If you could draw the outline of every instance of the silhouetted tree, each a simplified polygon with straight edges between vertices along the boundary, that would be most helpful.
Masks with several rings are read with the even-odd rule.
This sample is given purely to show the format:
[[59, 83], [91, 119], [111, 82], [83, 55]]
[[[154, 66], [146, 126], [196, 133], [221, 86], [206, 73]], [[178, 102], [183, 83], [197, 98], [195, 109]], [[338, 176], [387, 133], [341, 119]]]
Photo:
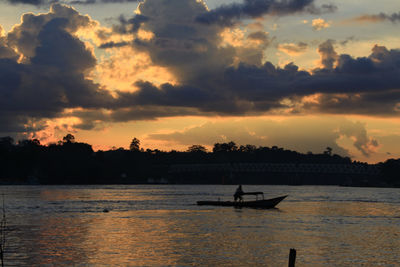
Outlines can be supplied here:
[[237, 151], [238, 149], [236, 144], [232, 141], [228, 143], [221, 143], [223, 144], [218, 143], [214, 144], [213, 151], [214, 153], [223, 152], [230, 152]]
[[194, 153], [202, 152], [205, 153], [207, 152], [207, 150], [204, 146], [200, 145], [193, 145], [189, 147], [188, 146], [187, 152]]
[[0, 151], [2, 150], [6, 151], [10, 151], [12, 148], [14, 143], [14, 139], [13, 138], [9, 136], [4, 136], [6, 137], [1, 137], [0, 140]]
[[390, 159], [381, 164], [382, 174], [382, 179], [386, 182], [393, 185], [400, 186], [400, 175], [399, 177], [400, 169], [400, 159]]
[[24, 140], [20, 140], [18, 143], [19, 146], [26, 147], [33, 147], [37, 146], [36, 147], [40, 146], [40, 141], [37, 139], [26, 139]]
[[6, 137], [0, 137], [0, 145], [7, 145], [9, 146], [13, 145], [14, 141], [14, 139], [13, 138], [9, 136], [4, 136]]
[[[171, 165], [179, 164], [270, 163], [290, 163], [301, 164], [305, 163], [320, 164], [357, 164], [349, 159], [332, 153], [332, 149], [327, 148], [326, 152], [317, 154], [309, 153], [305, 154], [277, 147], [257, 147], [253, 145], [246, 145], [238, 147], [234, 142], [216, 143], [213, 148], [213, 153], [206, 153], [205, 147], [200, 145], [189, 146], [186, 152], [178, 151], [167, 152], [156, 149], [149, 149], [145, 151], [139, 147], [140, 142], [137, 138], [133, 138], [131, 149], [134, 153], [122, 148], [113, 147], [113, 150], [93, 152], [92, 147], [88, 144], [77, 142], [71, 133], [55, 144], [50, 144], [43, 147], [38, 140], [22, 140], [16, 145], [11, 137], [0, 137], [0, 179], [15, 179], [16, 183], [29, 182], [31, 177], [37, 177], [39, 182], [44, 184], [123, 183], [145, 183], [149, 177], [168, 177], [172, 183], [213, 183], [220, 180], [222, 174], [218, 171], [209, 175], [195, 174], [193, 176], [179, 175], [175, 177], [168, 171]], [[390, 160], [380, 165], [383, 174], [380, 178], [385, 184], [400, 186], [399, 174], [400, 170], [400, 160]], [[245, 177], [248, 181], [261, 182], [265, 179], [255, 173]], [[315, 176], [315, 183], [325, 183], [325, 175]]]
[[71, 134], [67, 134], [67, 135], [63, 137], [63, 142], [66, 143], [74, 143], [75, 141], [75, 137]]
[[239, 148], [239, 151], [242, 152], [252, 152], [256, 151], [257, 147], [256, 149], [256, 146], [248, 144], [245, 146], [241, 145]]
[[332, 148], [328, 146], [327, 148], [326, 146], [326, 150], [324, 152], [325, 155], [327, 155], [331, 156], [332, 154]]
[[133, 138], [130, 144], [130, 151], [139, 151], [140, 149], [140, 140], [135, 137], [136, 138]]

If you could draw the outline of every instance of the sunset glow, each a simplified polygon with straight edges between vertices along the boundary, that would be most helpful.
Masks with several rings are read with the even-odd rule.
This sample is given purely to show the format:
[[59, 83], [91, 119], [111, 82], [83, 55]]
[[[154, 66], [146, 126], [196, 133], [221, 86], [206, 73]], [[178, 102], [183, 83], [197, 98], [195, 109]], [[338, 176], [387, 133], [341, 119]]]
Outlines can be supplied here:
[[373, 163], [400, 156], [400, 122], [398, 118], [400, 102], [400, 57], [398, 27], [400, 23], [397, 0], [380, 1], [366, 0], [361, 4], [345, 1], [272, 1], [254, 1], [258, 4], [251, 5], [251, 1], [230, 0], [218, 1], [183, 0], [105, 1], [47, 1], [7, 0], [0, 2], [0, 136], [12, 136], [17, 140], [25, 138], [37, 138], [44, 144], [58, 142], [66, 133], [73, 133], [79, 141], [90, 143], [96, 149], [127, 148], [133, 137], [139, 138], [143, 149], [186, 150], [191, 144], [201, 144], [210, 150], [215, 142], [233, 141], [239, 144], [252, 144], [258, 146], [278, 146], [303, 152], [321, 153], [328, 145], [333, 148], [333, 152], [357, 160]]

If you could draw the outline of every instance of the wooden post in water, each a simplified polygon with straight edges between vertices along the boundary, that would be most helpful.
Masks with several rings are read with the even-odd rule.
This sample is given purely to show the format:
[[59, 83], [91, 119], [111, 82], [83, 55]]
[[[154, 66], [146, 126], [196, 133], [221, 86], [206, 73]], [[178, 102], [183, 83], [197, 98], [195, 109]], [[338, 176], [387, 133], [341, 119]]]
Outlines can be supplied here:
[[296, 254], [296, 250], [294, 249], [290, 249], [289, 260], [289, 262], [288, 267], [295, 267]]

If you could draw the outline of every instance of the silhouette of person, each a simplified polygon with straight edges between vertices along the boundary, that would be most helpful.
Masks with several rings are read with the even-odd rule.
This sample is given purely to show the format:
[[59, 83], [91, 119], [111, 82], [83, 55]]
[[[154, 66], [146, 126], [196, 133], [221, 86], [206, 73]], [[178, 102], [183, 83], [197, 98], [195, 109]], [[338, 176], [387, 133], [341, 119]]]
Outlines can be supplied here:
[[234, 200], [235, 202], [238, 201], [236, 200], [243, 201], [242, 195], [244, 194], [243, 190], [242, 189], [242, 185], [239, 185], [234, 194]]

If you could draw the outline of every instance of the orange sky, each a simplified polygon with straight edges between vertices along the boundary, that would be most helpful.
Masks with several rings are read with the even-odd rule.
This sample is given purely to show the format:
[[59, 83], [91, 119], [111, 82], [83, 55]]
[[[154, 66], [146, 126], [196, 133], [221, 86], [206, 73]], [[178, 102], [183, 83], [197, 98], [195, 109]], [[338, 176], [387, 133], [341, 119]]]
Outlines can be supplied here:
[[[214, 143], [233, 141], [240, 145], [277, 146], [302, 152], [321, 153], [329, 145], [336, 153], [372, 163], [400, 156], [400, 128], [398, 91], [400, 87], [395, 61], [399, 58], [398, 19], [392, 13], [397, 1], [388, 0], [381, 4], [368, 0], [368, 5], [335, 1], [329, 10], [312, 0], [313, 13], [308, 12], [309, 5], [300, 10], [289, 2], [284, 14], [264, 5], [257, 15], [247, 14], [244, 1], [205, 1], [185, 0], [179, 3], [162, 0], [147, 0], [140, 4], [130, 3], [86, 6], [80, 5], [45, 4], [41, 6], [0, 4], [0, 75], [3, 80], [0, 95], [4, 98], [0, 134], [18, 137], [38, 138], [44, 143], [55, 142], [68, 133], [74, 134], [77, 140], [92, 144], [95, 149], [127, 148], [133, 136], [139, 138], [143, 148], [167, 150], [184, 150], [192, 144], [201, 144], [211, 149]], [[241, 15], [230, 17], [233, 9]], [[200, 19], [206, 19], [208, 24], [201, 24]], [[19, 76], [14, 79], [7, 71]], [[232, 2], [237, 2], [237, 6], [228, 6]], [[220, 20], [214, 21], [214, 12]], [[16, 80], [22, 81], [13, 87]]]

